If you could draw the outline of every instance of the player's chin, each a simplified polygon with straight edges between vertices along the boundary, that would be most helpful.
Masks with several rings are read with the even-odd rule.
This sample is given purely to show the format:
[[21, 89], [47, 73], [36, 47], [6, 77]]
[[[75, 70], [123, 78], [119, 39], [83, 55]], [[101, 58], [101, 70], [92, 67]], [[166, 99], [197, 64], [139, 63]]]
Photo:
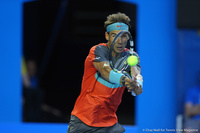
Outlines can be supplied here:
[[117, 47], [115, 51], [118, 53], [122, 53], [124, 50], [124, 48], [122, 47]]

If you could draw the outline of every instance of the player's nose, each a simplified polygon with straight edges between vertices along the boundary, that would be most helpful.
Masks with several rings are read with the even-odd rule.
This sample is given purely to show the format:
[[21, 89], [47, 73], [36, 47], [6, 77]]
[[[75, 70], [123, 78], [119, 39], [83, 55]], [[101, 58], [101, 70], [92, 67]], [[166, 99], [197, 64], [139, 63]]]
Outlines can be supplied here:
[[117, 43], [121, 44], [122, 42], [122, 38], [120, 36], [117, 41]]

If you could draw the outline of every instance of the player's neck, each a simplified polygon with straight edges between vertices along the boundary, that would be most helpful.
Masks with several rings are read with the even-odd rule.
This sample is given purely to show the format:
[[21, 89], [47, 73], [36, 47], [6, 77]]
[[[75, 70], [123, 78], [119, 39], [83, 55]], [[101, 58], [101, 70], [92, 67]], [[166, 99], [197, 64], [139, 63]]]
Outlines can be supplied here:
[[119, 58], [121, 55], [121, 53], [117, 53], [114, 51], [112, 51], [112, 56], [115, 58]]

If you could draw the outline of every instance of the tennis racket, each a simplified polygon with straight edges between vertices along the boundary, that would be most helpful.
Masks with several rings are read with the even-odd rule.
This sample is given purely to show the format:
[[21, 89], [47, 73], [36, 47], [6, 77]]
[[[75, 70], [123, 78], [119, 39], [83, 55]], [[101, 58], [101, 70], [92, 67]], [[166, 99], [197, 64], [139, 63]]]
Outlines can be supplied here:
[[[113, 40], [110, 47], [109, 52], [109, 59], [110, 65], [113, 70], [117, 72], [121, 72], [122, 73], [128, 77], [134, 79], [139, 72], [140, 74], [139, 69], [138, 71], [136, 67], [133, 67], [135, 66], [130, 67], [131, 72], [130, 74], [132, 75], [130, 75], [125, 71], [129, 66], [127, 62], [127, 58], [132, 55], [134, 54], [134, 45], [132, 37], [130, 33], [131, 32], [126, 31], [122, 31], [118, 33]], [[114, 46], [119, 38], [120, 40], [121, 38], [124, 34], [128, 34], [128, 35], [129, 40], [126, 42], [130, 44], [128, 45], [127, 46], [131, 47], [129, 48], [130, 50], [129, 54], [126, 54], [116, 61], [114, 61], [114, 59], [112, 55], [112, 53]], [[135, 96], [137, 95], [132, 90], [132, 95]]]
[[[141, 77], [137, 77], [140, 75], [140, 72], [135, 66], [131, 66], [130, 71], [131, 69], [131, 76], [133, 80], [134, 78], [137, 79]], [[130, 56], [133, 56], [134, 52], [134, 43], [132, 39], [130, 42]], [[135, 92], [133, 91], [132, 90], [132, 95], [135, 96], [136, 96]], [[139, 84], [136, 85], [139, 87]]]

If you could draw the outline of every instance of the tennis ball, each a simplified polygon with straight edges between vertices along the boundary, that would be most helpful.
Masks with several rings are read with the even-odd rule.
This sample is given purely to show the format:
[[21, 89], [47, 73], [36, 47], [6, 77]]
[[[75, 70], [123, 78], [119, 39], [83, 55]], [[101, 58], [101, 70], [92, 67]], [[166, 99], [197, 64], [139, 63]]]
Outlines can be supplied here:
[[138, 60], [137, 56], [134, 56], [132, 55], [128, 57], [127, 62], [130, 66], [134, 66], [138, 64]]

